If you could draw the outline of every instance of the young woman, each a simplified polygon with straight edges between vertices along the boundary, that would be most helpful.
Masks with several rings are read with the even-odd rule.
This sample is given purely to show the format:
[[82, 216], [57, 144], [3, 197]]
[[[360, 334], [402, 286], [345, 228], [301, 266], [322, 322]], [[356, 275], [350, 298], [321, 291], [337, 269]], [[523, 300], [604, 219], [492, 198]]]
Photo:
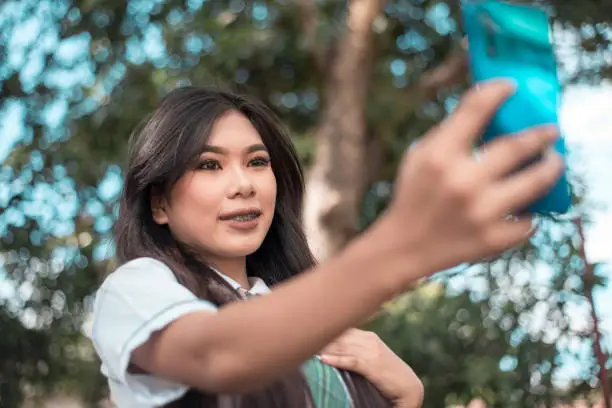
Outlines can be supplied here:
[[552, 127], [533, 129], [515, 137], [499, 139], [487, 146], [487, 153], [479, 162], [473, 159], [472, 145], [491, 116], [512, 90], [511, 85], [498, 81], [469, 92], [455, 113], [408, 152], [400, 169], [393, 201], [378, 222], [332, 259], [316, 267], [300, 225], [303, 177], [291, 140], [275, 116], [262, 104], [245, 96], [198, 87], [174, 90], [144, 122], [133, 138], [116, 227], [117, 256], [122, 265], [103, 282], [95, 300], [92, 339], [110, 385], [112, 400], [120, 407], [391, 407], [420, 407], [423, 389], [413, 372], [372, 334], [353, 329], [377, 308], [419, 280], [439, 270], [494, 254], [530, 238], [531, 219], [506, 217], [547, 191], [558, 177], [563, 163], [553, 152], [519, 173], [510, 173], [520, 165], [549, 149], [558, 134]]

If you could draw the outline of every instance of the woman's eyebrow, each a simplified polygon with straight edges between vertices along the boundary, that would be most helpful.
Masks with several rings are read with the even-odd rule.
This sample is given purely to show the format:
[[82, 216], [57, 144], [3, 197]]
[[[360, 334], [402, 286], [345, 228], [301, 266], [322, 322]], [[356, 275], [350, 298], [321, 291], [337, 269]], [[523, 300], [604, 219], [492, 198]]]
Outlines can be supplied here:
[[261, 144], [255, 144], [246, 148], [246, 153], [252, 153], [260, 151], [264, 151], [264, 152], [268, 153], [268, 150], [265, 145]]
[[[205, 145], [203, 148], [201, 153], [207, 153], [207, 152], [220, 154], [223, 155], [229, 154], [227, 149], [219, 146], [209, 145]], [[268, 152], [268, 149], [263, 144], [260, 143], [251, 145], [243, 150], [248, 154], [260, 151]]]

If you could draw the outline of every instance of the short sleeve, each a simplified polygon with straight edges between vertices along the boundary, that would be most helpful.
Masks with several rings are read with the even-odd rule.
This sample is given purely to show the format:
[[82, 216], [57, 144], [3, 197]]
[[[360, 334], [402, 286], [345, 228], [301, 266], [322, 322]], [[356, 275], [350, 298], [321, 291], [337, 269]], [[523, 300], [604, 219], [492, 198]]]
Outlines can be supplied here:
[[212, 303], [201, 300], [179, 283], [170, 269], [163, 263], [150, 258], [139, 258], [125, 264], [112, 273], [103, 283], [97, 293], [94, 304], [90, 336], [94, 346], [102, 362], [102, 373], [108, 377], [114, 402], [120, 407], [127, 406], [160, 406], [179, 398], [188, 390], [185, 386], [146, 374], [132, 374], [127, 371], [132, 351], [147, 341], [154, 332], [164, 328], [170, 323], [182, 316], [197, 311], [215, 312], [217, 308]]

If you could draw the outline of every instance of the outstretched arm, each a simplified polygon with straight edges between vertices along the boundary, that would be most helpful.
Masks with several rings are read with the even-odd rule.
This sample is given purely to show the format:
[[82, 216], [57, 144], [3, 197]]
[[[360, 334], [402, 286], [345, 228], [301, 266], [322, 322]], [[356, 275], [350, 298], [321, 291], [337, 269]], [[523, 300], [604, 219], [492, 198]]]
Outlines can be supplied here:
[[[468, 92], [454, 114], [433, 130], [413, 149], [407, 153], [400, 168], [392, 204], [379, 221], [334, 258], [292, 280], [281, 285], [270, 295], [224, 307], [218, 313], [196, 312], [184, 316], [160, 331], [132, 354], [132, 362], [150, 373], [213, 393], [251, 390], [265, 385], [297, 367], [350, 327], [355, 327], [382, 304], [405, 290], [418, 279], [461, 263], [474, 261], [501, 252], [530, 238], [531, 218], [507, 219], [507, 214], [524, 208], [551, 188], [561, 174], [564, 162], [553, 152], [545, 153], [556, 139], [558, 132], [553, 128], [530, 129], [519, 135], [497, 139], [486, 146], [487, 152], [476, 161], [472, 148], [493, 114], [514, 89], [507, 84], [498, 82], [483, 85]], [[517, 172], [512, 172], [540, 154], [543, 159]]]

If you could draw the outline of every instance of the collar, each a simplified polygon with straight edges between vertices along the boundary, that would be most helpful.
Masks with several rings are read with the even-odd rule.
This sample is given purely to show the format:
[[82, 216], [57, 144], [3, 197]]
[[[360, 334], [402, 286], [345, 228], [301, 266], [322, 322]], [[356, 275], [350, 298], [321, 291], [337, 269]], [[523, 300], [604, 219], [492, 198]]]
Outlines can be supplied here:
[[[249, 277], [248, 279], [251, 286], [248, 290], [249, 294], [257, 295], [261, 295], [269, 293], [270, 289], [262, 279], [258, 277]], [[234, 289], [238, 290], [241, 286], [240, 284], [228, 276], [213, 268], [212, 269], [231, 285]]]

